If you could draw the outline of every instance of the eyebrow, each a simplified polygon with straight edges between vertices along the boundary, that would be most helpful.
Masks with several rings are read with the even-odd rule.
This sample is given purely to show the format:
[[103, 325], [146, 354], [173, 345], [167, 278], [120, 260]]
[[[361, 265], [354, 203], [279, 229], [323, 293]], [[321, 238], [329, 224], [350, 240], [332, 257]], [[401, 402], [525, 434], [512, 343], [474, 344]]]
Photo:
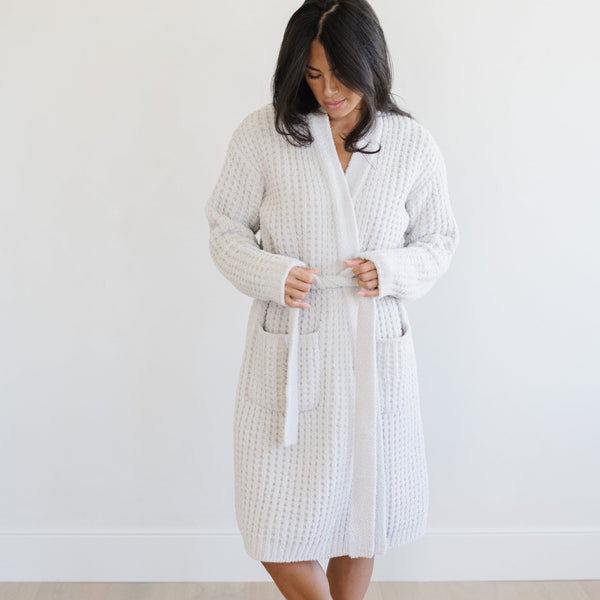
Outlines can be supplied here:
[[[318, 72], [322, 72], [320, 70], [316, 68], [309, 65], [307, 65], [307, 68]], [[331, 72], [331, 69], [330, 70]]]

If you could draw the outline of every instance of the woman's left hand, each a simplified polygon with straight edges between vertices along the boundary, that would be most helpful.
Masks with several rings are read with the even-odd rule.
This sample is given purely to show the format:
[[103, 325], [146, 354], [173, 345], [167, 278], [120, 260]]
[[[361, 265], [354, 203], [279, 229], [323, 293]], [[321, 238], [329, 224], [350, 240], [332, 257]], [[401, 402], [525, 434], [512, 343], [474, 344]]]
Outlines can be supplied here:
[[355, 259], [345, 260], [345, 263], [350, 267], [352, 267], [353, 272], [358, 275], [358, 282], [362, 289], [358, 293], [358, 295], [367, 296], [379, 296], [378, 283], [378, 274], [375, 266], [372, 261], [361, 258], [353, 258]]

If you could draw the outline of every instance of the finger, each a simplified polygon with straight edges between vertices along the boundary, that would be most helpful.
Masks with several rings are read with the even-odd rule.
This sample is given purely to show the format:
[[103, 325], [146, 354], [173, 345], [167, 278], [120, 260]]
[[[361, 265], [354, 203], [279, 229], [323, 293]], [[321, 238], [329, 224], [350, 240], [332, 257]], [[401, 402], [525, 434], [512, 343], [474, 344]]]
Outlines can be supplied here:
[[358, 276], [359, 282], [363, 281], [367, 282], [378, 278], [378, 275], [376, 270], [372, 270], [365, 273], [359, 274], [359, 278]]
[[356, 274], [360, 275], [360, 274], [368, 272], [375, 269], [374, 265], [369, 261], [364, 262], [356, 265], [352, 267], [353, 272]]
[[313, 268], [309, 267], [297, 266], [298, 267], [293, 268], [299, 272], [308, 273], [316, 273], [321, 270], [320, 269], [319, 267], [315, 267]]
[[310, 287], [313, 282], [309, 276], [309, 278], [303, 277], [292, 277], [289, 283], [300, 289], [310, 289]]
[[286, 296], [286, 304], [289, 306], [293, 307], [306, 308], [310, 308], [310, 304], [301, 300], [295, 298], [291, 296]]
[[310, 290], [311, 284], [303, 281], [291, 278], [293, 280], [286, 282], [286, 288], [288, 287], [292, 290], [296, 290], [300, 292], [306, 293]]
[[355, 258], [346, 260], [344, 262], [348, 263], [357, 264], [361, 262], [368, 260], [358, 257]]
[[294, 274], [289, 278], [288, 282], [299, 288], [308, 290], [313, 283], [315, 279], [315, 275], [312, 273], [305, 273]]
[[367, 282], [360, 282], [359, 280], [359, 284], [362, 288], [367, 289], [374, 289], [378, 287], [378, 279]]
[[351, 267], [353, 272], [356, 273], [358, 272], [358, 267], [364, 262], [363, 259], [358, 258], [360, 259], [356, 259], [346, 260], [345, 263], [350, 267]]
[[356, 265], [353, 269], [355, 273], [365, 273], [372, 270], [376, 270], [376, 268], [373, 262], [371, 261], [364, 261], [366, 262]]
[[304, 290], [300, 290], [291, 285], [285, 285], [285, 294], [291, 298], [300, 301], [304, 300], [308, 293], [308, 292]]
[[314, 275], [321, 269], [317, 268], [310, 269], [303, 267], [299, 267], [297, 271], [294, 271], [293, 276], [298, 280], [310, 284], [314, 282]]
[[362, 289], [356, 294], [370, 297], [374, 297], [379, 295], [379, 289], [377, 288], [373, 290], [368, 290]]

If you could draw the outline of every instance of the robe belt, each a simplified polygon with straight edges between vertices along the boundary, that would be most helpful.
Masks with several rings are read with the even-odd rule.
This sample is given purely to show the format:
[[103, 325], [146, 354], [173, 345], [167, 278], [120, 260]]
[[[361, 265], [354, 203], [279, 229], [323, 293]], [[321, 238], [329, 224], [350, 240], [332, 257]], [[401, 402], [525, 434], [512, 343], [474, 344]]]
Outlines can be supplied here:
[[[287, 365], [286, 394], [284, 437], [284, 445], [288, 446], [296, 444], [298, 439], [299, 410], [298, 389], [298, 359], [299, 317], [300, 311], [305, 309], [290, 307], [288, 330], [289, 331]], [[359, 317], [357, 321], [357, 351], [355, 355], [358, 359], [358, 345], [361, 338], [367, 345], [372, 338], [370, 346], [374, 351], [374, 298], [357, 296], [357, 300], [365, 301], [359, 305]], [[320, 290], [348, 287], [359, 287], [356, 275], [350, 266], [337, 274], [329, 275], [316, 275], [311, 287]], [[356, 361], [357, 390], [360, 382], [359, 372], [362, 362]], [[366, 304], [370, 305], [370, 310], [360, 310], [360, 306]], [[368, 376], [371, 374], [366, 372], [362, 374]]]
[[[378, 504], [380, 512], [385, 510], [381, 438], [378, 434], [381, 426], [377, 401], [378, 385], [377, 378], [375, 304], [377, 297], [355, 295], [358, 306], [354, 354], [355, 376], [355, 399], [353, 449], [353, 483], [350, 507], [350, 535], [352, 547], [365, 556], [372, 555], [380, 542], [385, 538], [384, 520], [376, 521], [376, 508]], [[290, 307], [284, 436], [284, 446], [297, 444], [299, 417], [298, 386], [298, 344], [299, 332], [298, 323], [299, 311], [304, 309]], [[336, 275], [316, 275], [312, 287], [318, 289], [328, 289], [344, 287], [360, 287], [351, 267], [347, 267]]]

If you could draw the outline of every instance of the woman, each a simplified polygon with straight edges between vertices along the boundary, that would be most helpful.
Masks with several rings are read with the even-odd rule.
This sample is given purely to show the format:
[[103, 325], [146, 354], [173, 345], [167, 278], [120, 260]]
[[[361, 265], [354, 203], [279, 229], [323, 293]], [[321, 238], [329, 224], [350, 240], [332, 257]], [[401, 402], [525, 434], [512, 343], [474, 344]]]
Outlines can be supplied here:
[[[428, 506], [428, 482], [412, 331], [403, 301], [422, 297], [448, 268], [460, 237], [449, 201], [444, 160], [430, 132], [391, 99], [391, 72], [387, 47], [377, 17], [366, 0], [308, 0], [292, 15], [285, 32], [273, 81], [273, 102], [249, 114], [236, 128], [228, 146], [224, 167], [205, 209], [210, 227], [210, 252], [219, 270], [243, 293], [253, 298], [236, 394], [234, 426], [235, 491], [236, 516], [248, 555], [262, 562], [286, 598], [321, 599], [362, 599], [372, 576], [374, 556], [424, 535]], [[326, 574], [317, 560], [329, 558]]]

